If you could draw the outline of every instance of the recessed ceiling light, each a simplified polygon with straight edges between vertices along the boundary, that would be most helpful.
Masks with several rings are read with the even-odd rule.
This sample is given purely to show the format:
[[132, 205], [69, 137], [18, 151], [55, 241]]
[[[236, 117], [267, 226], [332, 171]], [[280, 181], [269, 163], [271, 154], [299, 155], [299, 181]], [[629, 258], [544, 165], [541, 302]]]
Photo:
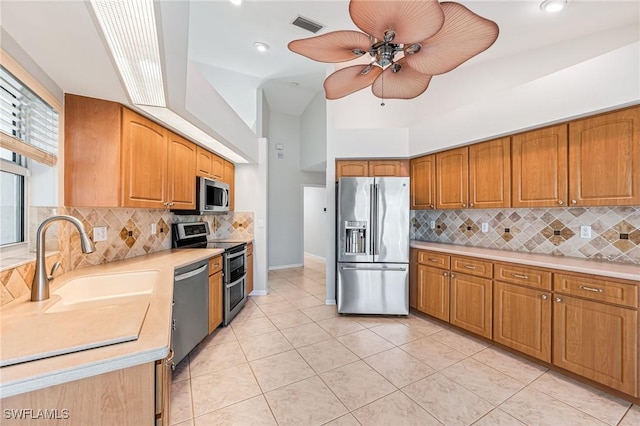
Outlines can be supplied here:
[[553, 13], [561, 11], [566, 6], [567, 2], [567, 0], [546, 0], [541, 3], [540, 7], [543, 11]]
[[254, 45], [257, 50], [261, 52], [265, 52], [271, 47], [267, 44], [262, 42], [255, 42]]
[[298, 87], [299, 85], [299, 83], [295, 81], [293, 81], [288, 84], [293, 87]]
[[229, 0], [232, 4], [236, 6], [240, 6], [242, 4], [242, 0]]

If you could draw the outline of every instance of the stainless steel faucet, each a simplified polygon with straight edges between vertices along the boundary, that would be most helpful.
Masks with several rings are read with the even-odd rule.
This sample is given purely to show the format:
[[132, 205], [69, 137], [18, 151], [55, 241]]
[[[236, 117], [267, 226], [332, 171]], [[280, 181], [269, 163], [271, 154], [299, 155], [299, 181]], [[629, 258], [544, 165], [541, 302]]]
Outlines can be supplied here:
[[57, 215], [49, 218], [43, 221], [38, 228], [36, 236], [36, 266], [31, 291], [31, 301], [41, 301], [50, 298], [49, 283], [53, 278], [54, 271], [60, 266], [59, 261], [54, 265], [50, 274], [47, 275], [45, 261], [45, 235], [48, 228], [54, 221], [64, 220], [72, 223], [79, 230], [82, 251], [87, 254], [95, 251], [94, 244], [88, 236], [83, 225], [77, 218], [67, 215]]

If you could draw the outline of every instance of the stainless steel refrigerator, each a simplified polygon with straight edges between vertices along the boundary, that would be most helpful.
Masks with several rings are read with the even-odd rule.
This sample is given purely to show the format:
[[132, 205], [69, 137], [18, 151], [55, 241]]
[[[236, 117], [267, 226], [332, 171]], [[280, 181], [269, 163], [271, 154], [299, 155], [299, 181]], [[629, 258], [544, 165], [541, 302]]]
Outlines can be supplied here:
[[407, 315], [409, 311], [408, 290], [409, 272], [409, 178], [393, 177], [374, 178], [340, 178], [337, 193], [337, 263], [336, 267], [338, 312], [348, 314], [384, 314]]

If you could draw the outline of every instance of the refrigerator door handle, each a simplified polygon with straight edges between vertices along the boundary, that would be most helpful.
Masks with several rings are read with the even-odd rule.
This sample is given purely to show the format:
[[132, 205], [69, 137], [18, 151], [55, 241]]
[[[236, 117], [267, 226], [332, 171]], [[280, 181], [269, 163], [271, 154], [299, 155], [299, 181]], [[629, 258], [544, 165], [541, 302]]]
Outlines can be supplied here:
[[408, 267], [384, 267], [380, 268], [363, 266], [358, 267], [350, 266], [341, 266], [340, 269], [343, 270], [359, 270], [380, 271], [406, 271]]
[[379, 184], [374, 184], [374, 193], [375, 199], [374, 197], [375, 209], [375, 221], [374, 219], [375, 227], [375, 232], [373, 236], [374, 238], [374, 250], [373, 254], [378, 256], [379, 252], [380, 239], [379, 234], [380, 230], [378, 224], [379, 226], [379, 196], [378, 198], [379, 192]]
[[375, 184], [370, 184], [370, 212], [369, 229], [370, 255], [375, 255], [375, 216], [376, 218], [375, 211], [375, 196], [374, 198], [375, 190]]

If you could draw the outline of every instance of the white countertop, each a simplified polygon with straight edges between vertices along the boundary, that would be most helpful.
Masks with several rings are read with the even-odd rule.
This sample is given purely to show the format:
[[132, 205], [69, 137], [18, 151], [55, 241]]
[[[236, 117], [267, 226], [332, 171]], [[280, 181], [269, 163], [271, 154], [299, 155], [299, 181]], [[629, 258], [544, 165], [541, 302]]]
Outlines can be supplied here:
[[[0, 397], [6, 397], [80, 379], [165, 358], [168, 354], [171, 342], [170, 331], [174, 275], [174, 269], [223, 253], [223, 249], [174, 249], [129, 259], [90, 267], [72, 271], [54, 279], [51, 284], [52, 289], [62, 286], [71, 279], [83, 276], [149, 270], [159, 270], [159, 276], [151, 296], [148, 310], [137, 340], [48, 358], [0, 368]], [[42, 304], [52, 303], [50, 301], [30, 302], [30, 295], [26, 295], [3, 306], [0, 310], [0, 320], [14, 310], [30, 310], [32, 305], [37, 311], [42, 311]], [[78, 311], [77, 321], [83, 321], [82, 311]], [[65, 330], [59, 330], [61, 340], [65, 335]], [[25, 322], [30, 319], [25, 315]]]
[[501, 250], [465, 246], [412, 240], [409, 247], [457, 255], [475, 257], [495, 261], [507, 262], [552, 269], [624, 279], [640, 282], [640, 265], [626, 264], [549, 255], [507, 251]]

